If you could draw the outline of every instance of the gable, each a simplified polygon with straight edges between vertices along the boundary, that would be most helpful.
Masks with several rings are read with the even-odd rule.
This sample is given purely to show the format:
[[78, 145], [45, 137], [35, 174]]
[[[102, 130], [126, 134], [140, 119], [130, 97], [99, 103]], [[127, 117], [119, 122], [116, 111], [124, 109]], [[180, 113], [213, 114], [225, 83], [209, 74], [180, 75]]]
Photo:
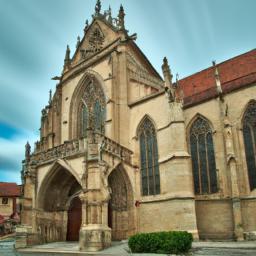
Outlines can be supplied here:
[[86, 28], [85, 29], [85, 34], [83, 38], [80, 43], [78, 42], [77, 48], [72, 59], [72, 64], [75, 65], [81, 61], [88, 59], [103, 50], [120, 37], [114, 27], [111, 26], [102, 20], [98, 19], [94, 19], [94, 20], [91, 25]]

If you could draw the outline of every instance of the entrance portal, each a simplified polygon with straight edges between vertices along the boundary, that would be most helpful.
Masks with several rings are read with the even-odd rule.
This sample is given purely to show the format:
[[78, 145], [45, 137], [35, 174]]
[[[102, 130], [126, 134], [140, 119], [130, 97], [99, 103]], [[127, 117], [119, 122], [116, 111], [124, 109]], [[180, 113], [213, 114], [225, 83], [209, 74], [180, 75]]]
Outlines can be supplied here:
[[81, 222], [81, 203], [79, 199], [76, 195], [80, 194], [82, 189], [79, 179], [74, 176], [71, 171], [63, 167], [63, 165], [68, 166], [63, 160], [57, 160], [49, 171], [42, 182], [37, 197], [37, 205], [40, 210], [36, 216], [37, 220], [38, 229], [42, 238], [42, 242], [49, 242], [71, 240], [78, 240], [79, 229]]
[[112, 240], [120, 240], [127, 239], [128, 235], [130, 235], [133, 231], [133, 225], [134, 227], [133, 218], [133, 212], [132, 205], [133, 207], [132, 192], [131, 194], [132, 189], [131, 185], [129, 181], [129, 178], [125, 172], [122, 167], [119, 167], [113, 171], [110, 175], [108, 179], [109, 185], [111, 189], [112, 193], [111, 194], [111, 198], [109, 202], [108, 211], [108, 224], [112, 231]]
[[82, 207], [80, 199], [77, 197], [76, 197], [72, 199], [68, 212], [67, 234], [67, 241], [78, 241], [79, 239], [79, 232], [81, 224], [82, 212]]

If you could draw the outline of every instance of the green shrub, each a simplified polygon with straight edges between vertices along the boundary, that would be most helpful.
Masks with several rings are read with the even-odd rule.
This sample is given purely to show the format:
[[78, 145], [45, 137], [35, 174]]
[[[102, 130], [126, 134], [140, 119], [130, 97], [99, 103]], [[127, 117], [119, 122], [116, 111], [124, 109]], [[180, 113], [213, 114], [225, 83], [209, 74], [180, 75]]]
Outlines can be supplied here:
[[185, 231], [171, 231], [167, 232], [163, 232], [145, 233], [139, 233], [130, 237], [128, 243], [129, 247], [133, 253], [155, 253], [172, 254], [176, 254], [188, 252], [192, 245], [193, 238], [191, 234]]

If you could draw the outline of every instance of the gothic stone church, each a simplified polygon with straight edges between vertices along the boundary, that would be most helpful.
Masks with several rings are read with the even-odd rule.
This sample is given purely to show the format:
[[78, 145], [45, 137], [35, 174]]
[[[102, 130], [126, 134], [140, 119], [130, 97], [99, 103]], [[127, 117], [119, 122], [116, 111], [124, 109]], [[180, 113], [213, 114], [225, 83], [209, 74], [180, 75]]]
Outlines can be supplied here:
[[126, 29], [124, 20], [125, 14], [122, 5], [117, 18], [112, 18], [111, 9], [102, 13], [100, 0], [98, 0], [91, 24], [86, 23], [83, 38], [78, 40], [75, 52], [71, 58], [69, 47], [67, 47], [63, 71], [60, 77], [54, 77], [58, 81], [54, 95], [49, 99], [49, 103], [42, 111], [40, 140], [36, 142], [34, 151], [30, 152], [30, 146], [26, 144], [26, 157], [23, 163], [22, 177], [24, 186], [24, 194], [22, 212], [22, 226], [17, 229], [17, 246], [58, 241], [79, 241], [80, 250], [97, 251], [109, 246], [112, 240], [121, 240], [139, 232], [150, 232], [168, 230], [185, 230], [191, 232], [196, 239], [251, 239], [256, 229], [256, 49], [210, 67], [186, 78], [172, 80], [173, 76], [165, 57], [162, 65], [163, 77], [157, 72], [135, 42], [136, 35], [130, 35]]

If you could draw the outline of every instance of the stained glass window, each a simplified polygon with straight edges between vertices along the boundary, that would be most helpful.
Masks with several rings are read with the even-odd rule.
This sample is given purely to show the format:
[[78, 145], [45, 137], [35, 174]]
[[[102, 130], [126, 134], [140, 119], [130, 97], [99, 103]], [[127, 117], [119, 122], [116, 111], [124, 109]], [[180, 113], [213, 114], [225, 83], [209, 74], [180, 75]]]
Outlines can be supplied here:
[[145, 118], [139, 129], [140, 154], [141, 179], [142, 195], [154, 195], [160, 193], [160, 178], [159, 173], [158, 156], [158, 152], [156, 134], [154, 126], [151, 121], [147, 118]]
[[97, 131], [102, 132], [103, 132], [103, 130], [105, 119], [105, 112], [103, 106], [101, 106], [99, 101], [97, 99], [94, 105], [94, 126]]
[[85, 105], [82, 107], [81, 116], [81, 135], [82, 137], [86, 137], [88, 122], [88, 111], [86, 106]]
[[79, 111], [78, 118], [79, 119], [78, 130], [80, 129], [80, 136], [86, 137], [86, 133], [88, 129], [92, 129], [104, 135], [105, 129], [106, 106], [105, 96], [103, 91], [101, 87], [97, 82], [92, 79], [85, 86], [84, 92], [81, 95], [80, 103], [78, 111]]
[[248, 106], [246, 111], [244, 115], [243, 124], [243, 133], [245, 149], [246, 158], [250, 188], [252, 191], [256, 186], [256, 101], [252, 101]]
[[195, 194], [205, 194], [216, 193], [218, 189], [217, 186], [217, 181], [216, 168], [214, 148], [212, 135], [212, 131], [207, 121], [201, 117], [198, 117], [194, 122], [191, 127], [190, 132], [190, 147], [192, 162], [192, 166], [194, 181], [194, 186]]

